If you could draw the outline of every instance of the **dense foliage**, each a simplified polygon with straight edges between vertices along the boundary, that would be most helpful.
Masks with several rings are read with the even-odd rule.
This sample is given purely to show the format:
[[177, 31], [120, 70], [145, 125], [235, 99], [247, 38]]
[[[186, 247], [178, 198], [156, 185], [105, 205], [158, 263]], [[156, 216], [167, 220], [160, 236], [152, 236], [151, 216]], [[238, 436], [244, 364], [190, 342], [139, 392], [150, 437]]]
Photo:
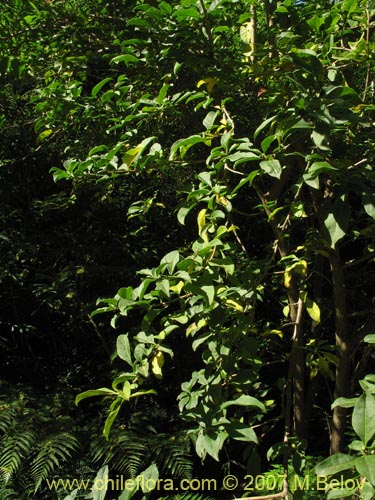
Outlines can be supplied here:
[[[1, 344], [2, 356], [0, 432], [0, 494], [5, 498], [64, 498], [67, 492], [49, 490], [45, 480], [58, 477], [107, 478], [122, 474], [126, 477], [218, 478], [220, 485], [225, 475], [281, 477], [276, 489], [282, 497], [310, 498], [309, 492], [293, 488], [293, 478], [316, 474], [335, 479], [341, 475], [353, 483], [327, 492], [329, 498], [353, 497], [369, 500], [375, 496], [375, 407], [373, 299], [375, 235], [374, 110], [374, 5], [364, 0], [321, 2], [217, 0], [61, 0], [26, 2], [10, 0], [0, 6], [1, 249]], [[121, 500], [144, 496], [157, 498], [156, 492], [135, 489], [118, 495]], [[248, 497], [245, 480], [241, 479], [235, 494]], [[66, 498], [84, 498], [87, 492], [77, 490]], [[103, 500], [105, 493], [93, 490], [90, 497]], [[275, 493], [256, 488], [252, 495]], [[104, 396], [103, 400], [85, 400], [92, 396]], [[185, 498], [202, 498], [192, 491]]]

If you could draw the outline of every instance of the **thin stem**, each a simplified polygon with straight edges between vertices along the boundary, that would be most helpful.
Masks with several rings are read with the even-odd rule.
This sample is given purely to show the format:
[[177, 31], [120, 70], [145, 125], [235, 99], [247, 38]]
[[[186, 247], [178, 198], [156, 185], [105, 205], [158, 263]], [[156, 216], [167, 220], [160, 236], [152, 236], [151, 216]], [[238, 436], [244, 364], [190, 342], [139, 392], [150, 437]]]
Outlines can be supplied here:
[[[366, 49], [367, 57], [369, 57], [369, 53], [370, 31], [370, 14], [369, 9], [367, 4], [365, 9], [366, 15]], [[365, 87], [363, 94], [363, 101], [366, 101], [367, 94], [369, 86], [371, 71], [371, 65], [370, 60], [367, 65], [367, 70], [366, 74]]]

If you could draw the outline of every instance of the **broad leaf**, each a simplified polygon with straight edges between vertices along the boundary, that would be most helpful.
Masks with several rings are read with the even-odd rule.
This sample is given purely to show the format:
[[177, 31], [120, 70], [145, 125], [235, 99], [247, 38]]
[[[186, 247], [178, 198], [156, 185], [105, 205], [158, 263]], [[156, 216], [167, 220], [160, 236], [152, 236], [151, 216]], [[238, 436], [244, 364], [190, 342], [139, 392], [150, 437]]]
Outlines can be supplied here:
[[359, 381], [360, 385], [364, 392], [371, 394], [375, 394], [375, 374], [369, 374], [363, 379]]
[[368, 482], [367, 482], [362, 485], [361, 494], [362, 500], [373, 500], [375, 497], [375, 490], [373, 486]]
[[251, 396], [245, 395], [241, 395], [241, 396], [234, 400], [228, 401], [224, 403], [223, 403], [222, 407], [225, 408], [236, 405], [241, 406], [257, 407], [258, 408], [263, 411], [266, 411], [266, 409], [263, 403], [262, 403], [257, 399]]
[[226, 432], [220, 432], [216, 435], [210, 436], [211, 435], [201, 433], [199, 434], [195, 444], [196, 452], [200, 458], [204, 459], [207, 454], [209, 455], [217, 461], [219, 461], [219, 453], [223, 445], [225, 440], [228, 436]]
[[112, 81], [112, 77], [108, 77], [106, 78], [94, 86], [91, 92], [92, 97], [95, 97], [98, 93], [108, 82]]
[[207, 144], [208, 143], [207, 139], [200, 135], [194, 135], [184, 139], [180, 139], [175, 142], [171, 147], [169, 160], [173, 160], [178, 152], [180, 151], [181, 158], [183, 158], [190, 147], [194, 145], [199, 143], [203, 143]]
[[98, 472], [94, 480], [92, 489], [90, 493], [87, 498], [94, 500], [104, 500], [106, 495], [108, 482], [108, 465], [104, 465]]
[[170, 274], [174, 274], [173, 273], [179, 261], [180, 257], [179, 252], [178, 250], [173, 250], [175, 251], [172, 251], [167, 254], [161, 259], [160, 264], [167, 264], [167, 268]]
[[367, 214], [373, 219], [375, 219], [375, 194], [371, 191], [363, 193], [362, 194], [362, 200], [363, 206]]
[[119, 412], [122, 405], [122, 401], [119, 397], [118, 400], [117, 407], [109, 412], [108, 416], [105, 422], [103, 432], [103, 436], [107, 439], [109, 439], [109, 434], [114, 421], [116, 418]]
[[77, 488], [70, 493], [70, 494], [63, 498], [65, 499], [62, 500], [75, 500], [77, 495], [79, 491], [79, 489]]
[[361, 395], [354, 408], [352, 418], [352, 425], [354, 430], [366, 446], [375, 433], [375, 396], [371, 394], [366, 393]]
[[335, 248], [337, 242], [341, 240], [346, 234], [348, 230], [349, 223], [350, 217], [350, 210], [346, 195], [343, 195], [340, 199], [336, 200], [334, 204], [330, 208], [330, 212], [326, 216], [324, 221], [324, 225], [326, 232], [326, 237], [329, 242], [331, 247]]
[[375, 487], [375, 455], [364, 455], [356, 460], [355, 464], [356, 468], [360, 474], [364, 477]]
[[273, 160], [269, 160], [261, 161], [260, 164], [261, 169], [266, 173], [271, 176], [279, 179], [281, 175], [282, 171], [282, 168], [280, 163], [279, 160], [275, 159]]
[[326, 476], [332, 475], [345, 470], [355, 467], [356, 458], [350, 455], [340, 454], [335, 454], [327, 458], [315, 466], [315, 472], [317, 475]]
[[357, 402], [359, 398], [346, 398], [342, 397], [337, 399], [332, 403], [331, 408], [332, 409], [333, 409], [338, 406], [342, 407], [343, 408], [349, 408], [354, 407]]
[[354, 494], [356, 490], [356, 488], [351, 489], [334, 487], [333, 489], [329, 490], [328, 494], [327, 495], [327, 500], [329, 500], [339, 498], [339, 499], [344, 498], [351, 496], [351, 498]]
[[225, 424], [225, 428], [230, 438], [239, 441], [258, 443], [258, 439], [256, 434], [252, 427], [248, 425], [241, 422], [234, 422], [226, 425]]
[[319, 324], [320, 321], [320, 309], [318, 305], [312, 300], [308, 297], [306, 292], [301, 292], [300, 294], [301, 298], [305, 305], [306, 310], [312, 320]]
[[215, 295], [215, 289], [213, 285], [203, 285], [201, 288], [202, 291], [207, 302], [207, 305], [212, 305]]
[[80, 401], [87, 398], [99, 396], [116, 396], [117, 394], [116, 392], [107, 388], [101, 388], [99, 389], [86, 391], [77, 395], [75, 399], [75, 404], [78, 405]]
[[129, 341], [128, 334], [122, 334], [117, 337], [116, 347], [117, 353], [120, 358], [125, 361], [131, 366], [132, 366], [132, 360], [130, 343]]

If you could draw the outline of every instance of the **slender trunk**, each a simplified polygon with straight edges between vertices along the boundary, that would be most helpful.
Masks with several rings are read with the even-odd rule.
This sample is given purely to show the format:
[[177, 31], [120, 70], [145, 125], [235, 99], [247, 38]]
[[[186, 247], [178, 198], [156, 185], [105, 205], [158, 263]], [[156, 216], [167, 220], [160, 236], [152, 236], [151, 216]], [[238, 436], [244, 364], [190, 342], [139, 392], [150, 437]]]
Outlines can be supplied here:
[[[335, 335], [338, 358], [339, 359], [336, 371], [334, 398], [345, 397], [349, 396], [351, 377], [351, 346], [348, 337], [347, 308], [347, 302], [343, 266], [339, 255], [336, 250], [331, 250], [329, 256], [332, 277], [334, 305], [335, 311]], [[342, 452], [344, 447], [344, 438], [347, 410], [338, 406], [333, 409], [333, 416], [331, 434], [331, 443], [330, 450], [331, 454]]]
[[251, 5], [250, 8], [250, 44], [251, 54], [250, 58], [251, 62], [255, 62], [256, 48], [256, 34], [257, 18], [257, 14], [255, 5]]
[[293, 429], [296, 436], [300, 439], [305, 438], [305, 416], [304, 373], [305, 363], [304, 342], [304, 338], [302, 326], [303, 303], [300, 297], [297, 302], [297, 310], [293, 313], [294, 319], [292, 317], [292, 320], [295, 324], [293, 336], [293, 342], [290, 359], [290, 363], [292, 368], [293, 386], [293, 406], [294, 410], [293, 415]]
[[[304, 335], [302, 325], [303, 304], [299, 296], [300, 289], [299, 288], [298, 277], [293, 276], [288, 287], [287, 291], [291, 321], [294, 325], [291, 353], [289, 359], [289, 369], [287, 383], [287, 397], [293, 405], [293, 431], [297, 437], [301, 439], [305, 436], [304, 395], [304, 372], [305, 364]], [[266, 213], [269, 217], [270, 213], [267, 202], [277, 200], [286, 184], [288, 183], [290, 175], [290, 169], [286, 169], [279, 180], [275, 182], [268, 193], [264, 194], [257, 190], [259, 196], [261, 200]], [[285, 237], [284, 230], [279, 226], [279, 222], [275, 216], [270, 222], [274, 235], [277, 240], [278, 250], [281, 257], [286, 257], [289, 253], [288, 241]], [[286, 433], [289, 434], [291, 426], [289, 421], [291, 409], [286, 404]]]

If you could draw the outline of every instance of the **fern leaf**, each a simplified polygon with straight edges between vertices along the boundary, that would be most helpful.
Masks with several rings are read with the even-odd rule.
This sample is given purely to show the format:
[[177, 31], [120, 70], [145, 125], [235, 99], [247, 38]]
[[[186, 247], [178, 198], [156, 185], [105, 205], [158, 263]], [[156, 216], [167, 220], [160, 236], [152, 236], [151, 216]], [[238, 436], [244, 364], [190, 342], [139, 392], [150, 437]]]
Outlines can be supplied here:
[[0, 496], [1, 500], [19, 500], [19, 496], [18, 495], [11, 486], [3, 484], [1, 484], [1, 478], [0, 480]]
[[4, 406], [1, 407], [0, 420], [0, 429], [3, 433], [7, 433], [11, 428], [14, 424], [17, 412], [17, 409], [11, 406], [2, 407]]
[[26, 431], [22, 432], [18, 431], [17, 433], [8, 435], [3, 439], [1, 441], [2, 451], [0, 457], [0, 470], [2, 471], [2, 475], [6, 482], [8, 482], [12, 476], [12, 475], [16, 473], [20, 467], [23, 459], [31, 454], [37, 440], [36, 434], [30, 431]]
[[132, 478], [136, 477], [141, 469], [149, 459], [150, 449], [144, 437], [138, 436], [131, 432], [124, 432], [118, 433], [114, 432], [112, 440], [108, 442], [103, 439], [99, 439], [93, 443], [92, 449], [93, 455], [93, 461], [100, 462], [111, 465], [111, 469], [127, 475]]
[[193, 492], [185, 492], [181, 494], [176, 494], [172, 496], [167, 496], [159, 498], [158, 500], [216, 500], [212, 497], [204, 494]]
[[63, 462], [67, 461], [79, 447], [79, 442], [74, 436], [68, 433], [61, 433], [47, 438], [41, 445], [39, 452], [33, 460], [31, 464], [31, 474], [33, 478], [35, 488], [33, 493], [36, 493], [45, 479]]
[[159, 434], [155, 443], [154, 453], [156, 462], [163, 473], [168, 473], [175, 477], [191, 479], [193, 475], [193, 467], [194, 467], [190, 451], [190, 441], [186, 440], [184, 435], [176, 437], [176, 436], [163, 435]]

